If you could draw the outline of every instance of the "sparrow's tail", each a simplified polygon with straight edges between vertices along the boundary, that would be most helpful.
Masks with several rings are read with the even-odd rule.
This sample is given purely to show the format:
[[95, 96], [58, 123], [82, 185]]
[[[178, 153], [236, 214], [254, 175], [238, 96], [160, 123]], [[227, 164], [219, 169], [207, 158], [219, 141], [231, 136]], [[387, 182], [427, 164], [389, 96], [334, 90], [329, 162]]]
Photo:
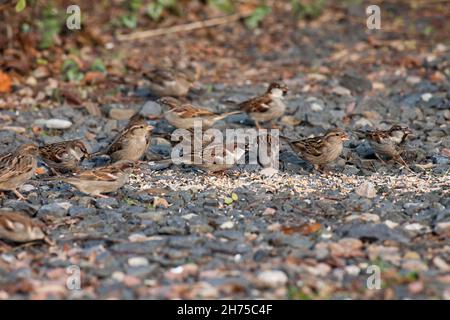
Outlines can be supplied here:
[[231, 115], [236, 114], [243, 113], [243, 111], [241, 111], [237, 110], [237, 111], [228, 112], [220, 115], [220, 116], [216, 119], [219, 120], [223, 119]]

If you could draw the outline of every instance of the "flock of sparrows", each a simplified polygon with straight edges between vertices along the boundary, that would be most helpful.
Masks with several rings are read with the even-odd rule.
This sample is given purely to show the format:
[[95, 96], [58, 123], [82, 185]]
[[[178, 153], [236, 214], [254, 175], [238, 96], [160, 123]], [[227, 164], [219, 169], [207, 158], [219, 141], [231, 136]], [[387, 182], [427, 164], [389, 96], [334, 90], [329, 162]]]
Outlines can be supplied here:
[[[85, 144], [80, 140], [65, 141], [39, 147], [32, 143], [19, 146], [15, 151], [0, 155], [0, 191], [12, 191], [20, 199], [26, 199], [17, 189], [35, 175], [39, 157], [55, 176], [46, 180], [58, 180], [71, 184], [83, 193], [99, 197], [106, 197], [104, 193], [115, 192], [126, 183], [133, 168], [143, 156], [150, 144], [153, 129], [140, 114], [136, 113], [106, 148], [90, 155]], [[287, 108], [283, 100], [289, 89], [282, 83], [271, 83], [264, 94], [238, 104], [238, 110], [223, 114], [217, 114], [178, 100], [186, 95], [199, 76], [198, 64], [184, 69], [156, 69], [146, 74], [151, 92], [160, 97], [159, 103], [168, 107], [163, 117], [175, 128], [192, 130], [195, 123], [200, 121], [204, 130], [211, 127], [218, 121], [232, 114], [246, 112], [254, 122], [257, 128], [261, 128], [261, 123], [269, 123], [281, 117]], [[321, 136], [297, 140], [284, 138], [298, 155], [318, 169], [337, 160], [343, 149], [343, 141], [348, 140], [350, 136], [340, 128], [333, 128]], [[365, 137], [380, 160], [391, 158], [400, 163], [406, 165], [401, 156], [406, 138], [411, 132], [408, 128], [395, 125], [388, 130], [356, 131], [357, 134]], [[41, 227], [19, 213], [3, 211], [0, 215], [0, 237], [19, 242], [44, 239]], [[233, 164], [217, 161], [231, 151], [235, 157], [241, 157], [246, 151], [236, 152], [234, 144], [231, 148], [225, 147], [223, 155], [212, 154], [212, 159], [196, 165], [206, 171], [223, 171], [233, 166]], [[102, 154], [110, 156], [111, 164], [91, 169], [79, 169], [82, 161]], [[207, 140], [203, 142], [203, 153], [215, 146]]]

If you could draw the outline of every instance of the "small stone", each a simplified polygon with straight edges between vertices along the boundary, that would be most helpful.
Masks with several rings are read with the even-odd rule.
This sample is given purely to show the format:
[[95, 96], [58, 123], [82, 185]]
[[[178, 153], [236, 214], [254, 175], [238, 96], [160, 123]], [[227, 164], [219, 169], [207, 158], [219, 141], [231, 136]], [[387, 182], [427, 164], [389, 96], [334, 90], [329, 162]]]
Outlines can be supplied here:
[[266, 208], [263, 213], [263, 215], [274, 215], [276, 212], [276, 210], [272, 208]]
[[161, 107], [157, 102], [153, 101], [147, 101], [142, 107], [140, 111], [140, 113], [142, 116], [149, 117], [158, 117], [160, 116], [162, 112], [162, 108]]
[[39, 217], [43, 215], [51, 215], [61, 217], [63, 217], [67, 215], [69, 209], [72, 205], [68, 202], [63, 202], [59, 203], [54, 203], [45, 205], [40, 208], [37, 215]]
[[406, 78], [406, 82], [410, 84], [416, 84], [420, 82], [421, 82], [421, 77], [415, 76], [409, 76]]
[[145, 235], [141, 233], [134, 233], [128, 236], [128, 240], [131, 242], [140, 242], [149, 240], [149, 238]]
[[439, 222], [441, 223], [437, 223], [434, 229], [437, 234], [440, 235], [446, 236], [450, 236], [450, 222]]
[[270, 177], [275, 175], [279, 173], [280, 172], [276, 169], [272, 167], [267, 167], [269, 168], [265, 168], [260, 171], [260, 174], [263, 176]]
[[407, 260], [402, 263], [402, 268], [412, 271], [420, 272], [422, 271], [426, 271], [428, 270], [428, 266], [423, 262], [420, 260]]
[[358, 195], [362, 197], [365, 197], [370, 199], [375, 197], [376, 195], [376, 190], [374, 184], [370, 182], [365, 182], [358, 186], [355, 191]]
[[22, 192], [29, 192], [36, 189], [35, 188], [33, 185], [29, 184], [25, 184], [21, 186], [19, 190]]
[[388, 220], [387, 219], [384, 223], [390, 228], [393, 229], [399, 225], [398, 223]]
[[410, 224], [406, 224], [404, 227], [405, 230], [416, 232], [423, 230], [421, 229], [426, 229], [426, 226], [422, 225], [418, 223], [412, 223]]
[[96, 207], [102, 209], [107, 209], [118, 206], [118, 202], [117, 199], [110, 197], [112, 198], [100, 198], [96, 199]]
[[350, 90], [346, 88], [341, 86], [336, 86], [338, 87], [334, 87], [331, 92], [341, 96], [351, 96], [351, 92]]
[[421, 95], [421, 99], [426, 102], [427, 102], [434, 96], [430, 93], [425, 93]]
[[350, 265], [345, 267], [345, 270], [349, 275], [356, 276], [360, 273], [361, 269], [357, 266], [353, 265]]
[[411, 294], [417, 294], [419, 293], [424, 289], [424, 285], [422, 281], [417, 281], [410, 283], [408, 286], [408, 288]]
[[407, 251], [403, 257], [403, 259], [408, 260], [420, 260], [420, 255], [416, 252], [412, 251], [408, 251], [408, 253]]
[[223, 223], [220, 225], [221, 230], [222, 229], [232, 229], [234, 226], [234, 222], [230, 221], [227, 221]]
[[261, 272], [257, 275], [257, 279], [259, 283], [262, 287], [271, 288], [276, 288], [282, 286], [283, 286], [288, 282], [288, 278], [286, 274], [282, 271], [278, 270], [269, 270]]
[[61, 129], [61, 130], [70, 128], [72, 126], [72, 122], [67, 120], [59, 119], [39, 119], [34, 122], [35, 126], [36, 125], [44, 126], [50, 129]]
[[442, 271], [446, 272], [450, 272], [450, 268], [449, 264], [440, 257], [438, 256], [436, 256], [433, 260], [433, 264], [437, 267]]
[[68, 211], [69, 216], [76, 217], [74, 216], [93, 215], [96, 213], [96, 209], [91, 207], [77, 206], [73, 206], [69, 208], [69, 213]]
[[311, 104], [311, 110], [317, 112], [321, 111], [323, 110], [323, 106], [320, 104], [316, 102], [315, 102]]
[[143, 257], [133, 257], [128, 259], [128, 264], [132, 267], [140, 267], [149, 265], [149, 262], [147, 258]]
[[131, 109], [124, 109], [114, 108], [109, 111], [109, 118], [116, 120], [125, 120], [129, 119], [136, 113], [135, 110]]

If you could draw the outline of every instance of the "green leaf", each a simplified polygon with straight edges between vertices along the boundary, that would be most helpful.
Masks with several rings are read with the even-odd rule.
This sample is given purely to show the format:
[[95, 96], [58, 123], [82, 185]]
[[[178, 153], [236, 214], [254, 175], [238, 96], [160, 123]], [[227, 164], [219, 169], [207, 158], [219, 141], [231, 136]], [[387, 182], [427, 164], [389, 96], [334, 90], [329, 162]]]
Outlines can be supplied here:
[[229, 14], [233, 12], [234, 11], [234, 7], [232, 1], [228, 0], [208, 0], [208, 4], [213, 6], [214, 7], [215, 7], [222, 12]]
[[302, 4], [300, 0], [292, 0], [291, 3], [292, 10], [297, 17], [301, 19], [305, 18], [308, 19], [315, 19], [319, 17], [322, 13], [325, 5], [325, 0], [315, 0], [310, 3], [304, 4]]
[[151, 2], [147, 7], [147, 13], [150, 17], [152, 19], [156, 21], [159, 20], [160, 17], [164, 9], [164, 5], [159, 2]]
[[26, 0], [18, 0], [18, 1], [15, 8], [16, 12], [20, 12], [24, 10], [26, 6]]
[[232, 193], [231, 196], [232, 200], [234, 201], [238, 201], [238, 199], [239, 199], [237, 194], [236, 193]]
[[267, 15], [271, 12], [271, 8], [266, 6], [261, 6], [256, 8], [250, 16], [245, 19], [245, 23], [248, 28], [253, 29], [257, 27]]
[[224, 200], [225, 204], [229, 205], [233, 203], [233, 199], [229, 197], [226, 197]]
[[136, 28], [137, 24], [137, 17], [134, 15], [125, 15], [121, 17], [122, 24], [126, 27], [132, 29]]
[[108, 72], [107, 71], [105, 66], [103, 62], [100, 58], [97, 58], [97, 60], [96, 58], [92, 64], [91, 63], [90, 70], [94, 71], [98, 71], [104, 73]]
[[133, 0], [129, 1], [129, 6], [130, 10], [134, 12], [138, 11], [142, 4], [141, 0]]

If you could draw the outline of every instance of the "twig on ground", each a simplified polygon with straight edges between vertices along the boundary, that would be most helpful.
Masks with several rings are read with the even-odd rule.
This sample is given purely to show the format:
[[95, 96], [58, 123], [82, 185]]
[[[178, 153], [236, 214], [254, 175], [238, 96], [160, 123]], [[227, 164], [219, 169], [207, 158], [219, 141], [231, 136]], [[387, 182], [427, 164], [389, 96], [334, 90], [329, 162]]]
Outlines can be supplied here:
[[211, 27], [234, 22], [247, 17], [251, 14], [236, 13], [231, 15], [209, 19], [208, 20], [198, 21], [190, 23], [163, 28], [156, 29], [136, 32], [128, 34], [120, 34], [116, 37], [120, 41], [129, 41], [159, 36], [174, 33], [181, 32], [185, 32], [197, 29]]

